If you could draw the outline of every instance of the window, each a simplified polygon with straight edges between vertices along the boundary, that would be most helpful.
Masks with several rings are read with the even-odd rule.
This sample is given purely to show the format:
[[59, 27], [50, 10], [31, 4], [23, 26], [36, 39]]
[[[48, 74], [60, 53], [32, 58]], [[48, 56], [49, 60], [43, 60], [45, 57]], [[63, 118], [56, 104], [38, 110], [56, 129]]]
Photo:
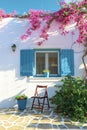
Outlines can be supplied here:
[[55, 76], [59, 74], [59, 57], [58, 59], [59, 55], [58, 57], [59, 54], [57, 50], [57, 52], [55, 51], [46, 51], [42, 52], [40, 51], [36, 51], [36, 63], [35, 61], [36, 65], [36, 75], [41, 76], [39, 75], [43, 75], [43, 70], [49, 70], [50, 72], [50, 76]]
[[39, 76], [43, 76], [43, 70], [46, 69], [50, 71], [50, 78], [51, 76], [53, 77], [70, 75], [74, 75], [74, 51], [71, 49], [24, 49], [26, 50], [21, 50], [20, 53], [20, 75], [23, 76], [34, 76], [32, 77]]

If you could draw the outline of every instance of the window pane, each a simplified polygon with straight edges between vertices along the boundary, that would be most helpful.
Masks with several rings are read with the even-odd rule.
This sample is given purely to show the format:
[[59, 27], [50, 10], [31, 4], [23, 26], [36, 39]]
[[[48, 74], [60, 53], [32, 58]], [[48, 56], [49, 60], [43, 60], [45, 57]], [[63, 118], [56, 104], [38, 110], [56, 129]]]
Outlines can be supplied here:
[[48, 67], [50, 71], [50, 74], [58, 74], [58, 53], [48, 53], [48, 59], [49, 67]]
[[36, 53], [36, 74], [42, 74], [45, 67], [45, 53]]

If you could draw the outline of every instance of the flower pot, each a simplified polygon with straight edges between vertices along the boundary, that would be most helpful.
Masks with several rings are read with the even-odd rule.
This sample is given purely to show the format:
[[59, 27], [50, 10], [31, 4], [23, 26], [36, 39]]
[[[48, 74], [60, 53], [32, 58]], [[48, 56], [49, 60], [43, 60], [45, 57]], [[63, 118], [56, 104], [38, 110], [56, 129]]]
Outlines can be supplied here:
[[18, 106], [18, 110], [22, 110], [26, 109], [27, 99], [19, 99], [18, 101], [17, 99]]
[[44, 76], [47, 77], [49, 77], [49, 72], [44, 72]]

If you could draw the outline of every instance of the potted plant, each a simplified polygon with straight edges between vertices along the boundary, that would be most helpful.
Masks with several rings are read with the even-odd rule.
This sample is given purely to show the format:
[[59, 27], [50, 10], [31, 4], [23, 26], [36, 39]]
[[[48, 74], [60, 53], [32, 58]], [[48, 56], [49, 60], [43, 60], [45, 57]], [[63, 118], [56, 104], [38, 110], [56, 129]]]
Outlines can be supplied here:
[[18, 110], [22, 110], [26, 109], [27, 99], [28, 97], [24, 94], [20, 94], [22, 95], [16, 95], [15, 98], [17, 101], [18, 106]]
[[49, 75], [50, 71], [48, 70], [43, 70], [43, 71], [45, 77], [49, 77]]

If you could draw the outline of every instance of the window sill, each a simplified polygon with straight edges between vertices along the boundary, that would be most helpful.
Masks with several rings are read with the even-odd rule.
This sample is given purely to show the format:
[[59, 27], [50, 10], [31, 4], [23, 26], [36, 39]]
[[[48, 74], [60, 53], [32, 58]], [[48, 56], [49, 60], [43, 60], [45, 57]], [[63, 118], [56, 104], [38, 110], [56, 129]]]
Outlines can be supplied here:
[[56, 82], [61, 81], [62, 77], [47, 77], [49, 78], [45, 77], [27, 77], [28, 81], [31, 82]]

